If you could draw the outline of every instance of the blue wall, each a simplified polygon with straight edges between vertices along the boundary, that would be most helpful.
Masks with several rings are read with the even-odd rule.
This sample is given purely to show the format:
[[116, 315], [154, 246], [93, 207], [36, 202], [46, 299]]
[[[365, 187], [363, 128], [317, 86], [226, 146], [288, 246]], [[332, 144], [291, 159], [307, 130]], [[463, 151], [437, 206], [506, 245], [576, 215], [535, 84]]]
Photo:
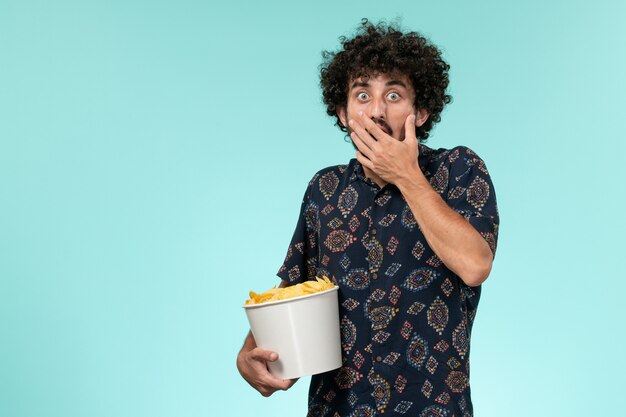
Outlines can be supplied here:
[[284, 258], [307, 180], [321, 167], [348, 161], [354, 153], [324, 112], [317, 83], [321, 49], [336, 49], [339, 35], [351, 33], [362, 17], [400, 19], [404, 27], [421, 31], [441, 46], [450, 65], [452, 102], [428, 143], [432, 147], [470, 146], [486, 161], [496, 186], [502, 222], [498, 253], [491, 277], [485, 284], [472, 339], [472, 387], [476, 416], [568, 416], [617, 415], [623, 394], [625, 325], [624, 216], [626, 73], [626, 3], [620, 1], [428, 2], [333, 1], [301, 2], [255, 1], [62, 1], [0, 0], [0, 415], [65, 417], [254, 415], [280, 417], [305, 414], [307, 379], [266, 400], [239, 378], [234, 361], [248, 326], [241, 306], [249, 290], [261, 291], [277, 283], [275, 274]]

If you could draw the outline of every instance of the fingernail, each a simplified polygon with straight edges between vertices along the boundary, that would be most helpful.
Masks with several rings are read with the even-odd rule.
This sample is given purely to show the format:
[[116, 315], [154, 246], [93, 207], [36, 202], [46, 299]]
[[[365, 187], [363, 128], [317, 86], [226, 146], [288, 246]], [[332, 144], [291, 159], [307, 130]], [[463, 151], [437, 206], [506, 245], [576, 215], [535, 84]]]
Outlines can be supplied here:
[[359, 116], [362, 116], [363, 114], [362, 110], [361, 112], [360, 110], [358, 113]]

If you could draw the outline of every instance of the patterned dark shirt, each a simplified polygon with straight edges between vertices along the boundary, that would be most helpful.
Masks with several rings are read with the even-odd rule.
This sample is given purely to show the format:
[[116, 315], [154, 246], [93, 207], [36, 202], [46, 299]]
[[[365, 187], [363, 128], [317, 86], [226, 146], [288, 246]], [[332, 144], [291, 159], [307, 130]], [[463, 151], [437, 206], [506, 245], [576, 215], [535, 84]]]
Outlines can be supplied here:
[[[480, 287], [470, 287], [445, 266], [429, 246], [404, 198], [396, 186], [389, 184], [381, 188], [365, 177], [360, 163], [354, 158], [350, 163], [320, 170], [311, 180], [305, 193], [298, 222], [285, 261], [277, 275], [292, 285], [325, 274], [339, 286], [340, 320], [343, 355], [343, 365], [340, 369], [312, 376], [309, 394], [309, 416], [347, 417], [406, 414], [413, 416], [473, 416], [469, 379], [470, 334], [480, 296]], [[433, 188], [450, 207], [465, 217], [486, 240], [495, 254], [499, 220], [494, 189], [484, 162], [470, 149], [462, 147], [435, 150], [420, 144], [419, 166]]]

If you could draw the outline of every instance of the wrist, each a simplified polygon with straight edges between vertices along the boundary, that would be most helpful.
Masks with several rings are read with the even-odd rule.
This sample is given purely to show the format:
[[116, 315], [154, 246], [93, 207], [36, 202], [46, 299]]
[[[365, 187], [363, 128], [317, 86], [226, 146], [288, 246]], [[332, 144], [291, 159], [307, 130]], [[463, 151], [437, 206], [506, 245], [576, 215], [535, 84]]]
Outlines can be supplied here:
[[399, 189], [405, 196], [409, 194], [422, 193], [425, 191], [432, 190], [430, 184], [424, 175], [419, 167], [416, 168], [409, 171], [396, 182], [395, 184]]

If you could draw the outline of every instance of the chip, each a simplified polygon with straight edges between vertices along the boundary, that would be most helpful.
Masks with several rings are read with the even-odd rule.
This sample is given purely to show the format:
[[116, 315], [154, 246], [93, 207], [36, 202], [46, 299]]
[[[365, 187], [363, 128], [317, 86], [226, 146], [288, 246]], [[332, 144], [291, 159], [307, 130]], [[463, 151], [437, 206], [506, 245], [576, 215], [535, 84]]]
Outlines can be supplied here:
[[282, 288], [272, 288], [260, 294], [258, 294], [253, 291], [249, 292], [250, 299], [246, 300], [245, 304], [248, 305], [258, 304], [292, 298], [324, 291], [334, 288], [334, 284], [324, 275], [322, 278], [316, 277], [316, 280], [307, 281], [299, 284]]

